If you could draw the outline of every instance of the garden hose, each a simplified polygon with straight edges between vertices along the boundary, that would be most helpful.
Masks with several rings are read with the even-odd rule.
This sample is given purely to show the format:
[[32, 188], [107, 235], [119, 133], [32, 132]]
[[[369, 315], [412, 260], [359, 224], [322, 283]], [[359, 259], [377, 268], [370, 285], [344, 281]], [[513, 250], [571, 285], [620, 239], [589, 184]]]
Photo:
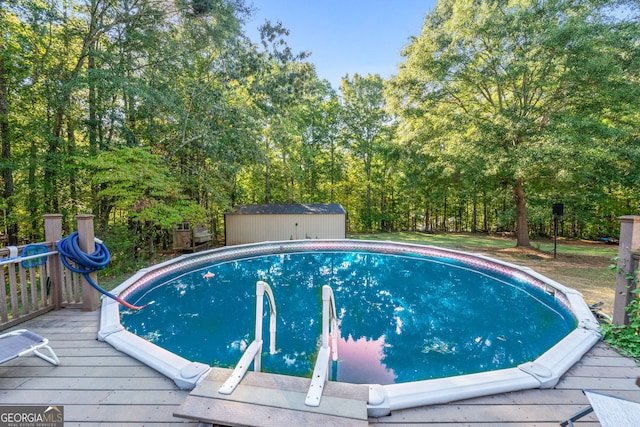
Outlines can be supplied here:
[[106, 246], [101, 242], [95, 241], [96, 250], [91, 254], [84, 253], [79, 247], [78, 231], [73, 233], [57, 242], [57, 248], [64, 266], [71, 271], [82, 275], [91, 286], [104, 295], [116, 301], [127, 308], [134, 310], [139, 310], [147, 306], [152, 303], [141, 306], [135, 306], [116, 296], [103, 289], [91, 279], [90, 273], [104, 269], [110, 261], [110, 254]]

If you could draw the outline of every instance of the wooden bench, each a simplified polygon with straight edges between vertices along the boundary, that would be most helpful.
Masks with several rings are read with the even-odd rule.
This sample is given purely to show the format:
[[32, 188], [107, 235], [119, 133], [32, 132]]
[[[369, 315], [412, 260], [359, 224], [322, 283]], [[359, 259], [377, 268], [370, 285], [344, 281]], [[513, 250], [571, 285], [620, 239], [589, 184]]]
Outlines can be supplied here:
[[180, 251], [190, 251], [194, 252], [201, 248], [207, 247], [209, 243], [213, 240], [213, 234], [210, 233], [206, 225], [198, 225], [192, 228], [188, 222], [184, 222], [176, 226], [173, 231], [173, 249]]
[[207, 226], [203, 225], [199, 225], [193, 228], [193, 242], [196, 246], [200, 244], [206, 243], [212, 240], [212, 234], [208, 230]]

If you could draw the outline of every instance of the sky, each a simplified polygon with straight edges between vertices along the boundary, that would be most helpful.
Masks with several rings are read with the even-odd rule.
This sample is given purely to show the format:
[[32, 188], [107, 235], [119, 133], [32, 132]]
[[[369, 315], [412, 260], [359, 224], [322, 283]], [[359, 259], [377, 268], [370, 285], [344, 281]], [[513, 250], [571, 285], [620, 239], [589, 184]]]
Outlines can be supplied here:
[[402, 60], [400, 52], [409, 42], [411, 36], [416, 36], [420, 34], [425, 14], [435, 6], [437, 0], [248, 0], [246, 4], [252, 4], [255, 11], [254, 15], [245, 26], [246, 31], [255, 43], [259, 43], [258, 27], [268, 20], [274, 23], [280, 21], [290, 32], [288, 43], [294, 53], [308, 51], [312, 55], [305, 60], [315, 64], [319, 78], [328, 80], [334, 88], [338, 90], [342, 76], [357, 73], [361, 75], [378, 74], [385, 79], [397, 73], [397, 66]]

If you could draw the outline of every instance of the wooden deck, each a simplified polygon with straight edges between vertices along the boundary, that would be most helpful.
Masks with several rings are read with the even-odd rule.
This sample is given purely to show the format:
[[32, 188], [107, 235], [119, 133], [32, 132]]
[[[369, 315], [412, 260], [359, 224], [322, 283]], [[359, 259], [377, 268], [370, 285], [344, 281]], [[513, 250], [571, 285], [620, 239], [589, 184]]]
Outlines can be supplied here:
[[[64, 405], [65, 426], [82, 426], [115, 425], [124, 427], [143, 426], [197, 426], [197, 423], [174, 417], [174, 413], [189, 393], [178, 389], [173, 382], [135, 360], [96, 340], [98, 325], [98, 313], [67, 309], [49, 313], [21, 324], [15, 328], [26, 328], [50, 339], [50, 343], [60, 359], [61, 365], [56, 367], [34, 356], [15, 359], [0, 366], [0, 405]], [[592, 389], [640, 402], [640, 388], [634, 383], [640, 375], [640, 369], [633, 360], [619, 355], [604, 344], [600, 343], [563, 377], [555, 389], [516, 392], [427, 407], [398, 411], [387, 417], [369, 420], [370, 425], [402, 427], [417, 426], [440, 427], [459, 425], [475, 427], [503, 426], [554, 426], [588, 404], [582, 389]], [[598, 426], [595, 416], [591, 414], [576, 425], [585, 427]]]
[[174, 415], [214, 425], [270, 427], [274, 425], [286, 425], [312, 427], [368, 427], [367, 404], [369, 393], [369, 386], [337, 382], [329, 382], [324, 385], [319, 405], [314, 407], [306, 406], [305, 402], [309, 388], [310, 379], [290, 376], [251, 372], [247, 373], [232, 394], [226, 395], [217, 392], [232, 373], [232, 369], [214, 368], [193, 390]]

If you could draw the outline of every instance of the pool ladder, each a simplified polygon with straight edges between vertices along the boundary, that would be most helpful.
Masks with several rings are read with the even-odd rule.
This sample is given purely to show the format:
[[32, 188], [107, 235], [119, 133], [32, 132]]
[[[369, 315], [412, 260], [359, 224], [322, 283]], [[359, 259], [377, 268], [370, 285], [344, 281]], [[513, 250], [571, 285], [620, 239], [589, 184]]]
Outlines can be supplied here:
[[254, 371], [258, 372], [261, 370], [262, 332], [263, 304], [265, 294], [269, 302], [270, 312], [270, 354], [276, 354], [276, 314], [277, 316], [275, 301], [272, 290], [268, 284], [260, 280], [256, 284], [256, 313], [255, 336], [254, 340], [246, 350], [230, 376], [220, 388], [219, 393], [227, 395], [231, 394], [238, 385], [248, 370], [252, 359], [254, 363]]
[[[334, 294], [330, 286], [326, 285], [322, 289], [322, 344], [319, 351], [307, 396], [306, 395], [305, 405], [315, 407], [319, 406], [325, 383], [329, 376], [330, 366], [330, 355], [334, 362], [338, 360], [338, 353], [337, 344], [339, 333]], [[332, 339], [332, 345], [330, 350], [329, 343], [329, 335]]]
[[[337, 315], [334, 296], [331, 286], [325, 285], [322, 289], [322, 343], [318, 353], [311, 381], [305, 401], [305, 405], [315, 407], [319, 406], [325, 383], [329, 379], [330, 359], [337, 362], [338, 356], [337, 344], [339, 333]], [[248, 370], [253, 358], [255, 372], [261, 371], [262, 329], [263, 305], [264, 296], [267, 296], [270, 308], [270, 354], [275, 354], [276, 324], [276, 307], [273, 293], [268, 284], [259, 280], [256, 284], [256, 315], [255, 336], [254, 340], [246, 350], [230, 376], [219, 389], [219, 393], [227, 395], [231, 394], [240, 383]], [[329, 346], [329, 339], [330, 335], [332, 339], [332, 347]]]

